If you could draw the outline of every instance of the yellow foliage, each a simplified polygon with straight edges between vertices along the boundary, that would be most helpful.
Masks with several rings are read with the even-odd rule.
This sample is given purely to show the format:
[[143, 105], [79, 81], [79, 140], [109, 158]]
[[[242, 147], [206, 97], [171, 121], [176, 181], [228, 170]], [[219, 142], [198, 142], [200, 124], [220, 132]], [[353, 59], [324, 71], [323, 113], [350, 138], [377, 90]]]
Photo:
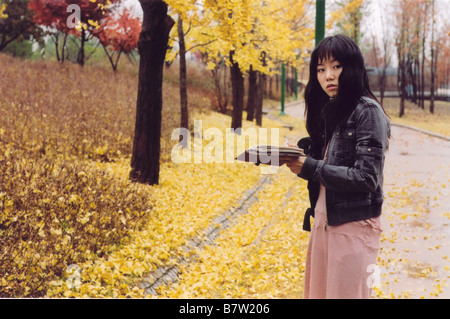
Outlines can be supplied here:
[[6, 18], [9, 16], [5, 13], [4, 12], [6, 9], [6, 4], [1, 4], [0, 2], [0, 19]]
[[97, 29], [101, 27], [100, 26], [97, 21], [90, 19], [88, 20], [88, 24], [89, 24]]
[[[194, 0], [187, 1], [169, 0], [167, 2], [172, 11], [186, 20], [185, 27], [189, 32], [186, 36], [187, 48], [197, 46], [200, 51], [207, 53], [208, 63], [211, 68], [216, 64], [221, 62], [223, 58], [229, 63], [230, 53], [233, 52], [233, 61], [237, 62], [244, 73], [251, 67], [256, 70], [266, 73], [270, 73], [279, 68], [277, 64], [282, 61], [299, 67], [303, 62], [302, 56], [311, 46], [311, 41], [313, 37], [313, 22], [307, 19], [307, 11], [313, 1], [309, 0], [271, 0], [263, 2], [255, 0], [235, 1], [221, 0], [217, 1], [206, 0], [202, 2]], [[172, 51], [167, 58], [171, 60], [176, 56]], [[264, 66], [261, 60], [262, 54], [266, 57]], [[172, 34], [176, 34], [177, 30], [173, 27]], [[201, 6], [202, 10], [197, 9]]]
[[346, 0], [338, 3], [339, 7], [336, 11], [332, 11], [330, 14], [330, 18], [326, 23], [326, 27], [329, 29], [336, 25], [337, 25], [343, 30], [340, 30], [344, 32], [352, 37], [355, 29], [359, 29], [359, 25], [361, 18], [361, 10], [364, 4], [365, 4], [364, 0]]

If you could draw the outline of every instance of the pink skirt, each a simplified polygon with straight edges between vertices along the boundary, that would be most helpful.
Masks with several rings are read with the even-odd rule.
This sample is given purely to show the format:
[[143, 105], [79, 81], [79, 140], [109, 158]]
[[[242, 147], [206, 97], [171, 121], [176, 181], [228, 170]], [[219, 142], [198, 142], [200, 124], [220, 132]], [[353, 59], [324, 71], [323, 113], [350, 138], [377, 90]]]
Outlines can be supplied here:
[[305, 274], [304, 299], [366, 299], [370, 297], [375, 277], [380, 274], [376, 270], [376, 260], [378, 252], [381, 232], [380, 217], [347, 223], [336, 226], [326, 225], [325, 187], [321, 186], [319, 197], [315, 210], [315, 216], [311, 231], [307, 255]]

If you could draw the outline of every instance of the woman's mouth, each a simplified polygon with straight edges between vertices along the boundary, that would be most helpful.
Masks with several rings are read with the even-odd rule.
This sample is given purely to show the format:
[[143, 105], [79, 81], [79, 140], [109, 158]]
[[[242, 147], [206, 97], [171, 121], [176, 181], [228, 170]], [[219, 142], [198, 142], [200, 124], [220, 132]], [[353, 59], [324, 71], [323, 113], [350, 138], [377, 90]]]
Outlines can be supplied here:
[[331, 84], [327, 86], [328, 91], [329, 90], [333, 90], [337, 89], [337, 85], [336, 85]]

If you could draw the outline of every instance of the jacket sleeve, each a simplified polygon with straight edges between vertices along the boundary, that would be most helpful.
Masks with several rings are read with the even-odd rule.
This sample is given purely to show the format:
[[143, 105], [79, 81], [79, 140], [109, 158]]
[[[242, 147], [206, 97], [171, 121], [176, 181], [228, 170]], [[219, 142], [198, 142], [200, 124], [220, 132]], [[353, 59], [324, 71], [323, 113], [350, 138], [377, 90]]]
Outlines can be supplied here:
[[317, 181], [323, 184], [326, 188], [341, 191], [372, 192], [376, 190], [383, 180], [383, 174], [384, 152], [387, 147], [389, 132], [389, 124], [387, 118], [382, 110], [375, 105], [366, 105], [357, 117], [356, 130], [355, 161], [351, 167], [328, 164], [321, 160], [317, 160], [308, 156], [305, 162], [299, 177], [313, 181]]

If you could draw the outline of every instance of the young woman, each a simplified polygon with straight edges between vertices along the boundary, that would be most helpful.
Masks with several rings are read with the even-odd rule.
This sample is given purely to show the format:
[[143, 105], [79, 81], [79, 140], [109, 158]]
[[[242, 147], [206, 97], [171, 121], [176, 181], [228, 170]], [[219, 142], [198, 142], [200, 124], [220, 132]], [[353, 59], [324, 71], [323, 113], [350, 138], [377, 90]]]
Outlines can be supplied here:
[[[310, 136], [299, 141], [298, 146], [304, 149], [307, 156], [299, 158], [286, 164], [298, 176], [308, 181], [309, 198], [311, 206], [305, 214], [304, 229], [311, 230], [306, 262], [304, 298], [369, 298], [375, 277], [379, 274], [375, 265], [379, 247], [379, 239], [381, 231], [380, 220], [383, 198], [383, 174], [384, 160], [390, 134], [390, 126], [388, 118], [370, 89], [362, 54], [355, 42], [346, 36], [337, 35], [328, 37], [321, 41], [312, 53], [310, 65], [310, 78], [305, 90], [306, 118], [306, 127]], [[314, 216], [314, 224], [310, 227], [310, 216]]]

